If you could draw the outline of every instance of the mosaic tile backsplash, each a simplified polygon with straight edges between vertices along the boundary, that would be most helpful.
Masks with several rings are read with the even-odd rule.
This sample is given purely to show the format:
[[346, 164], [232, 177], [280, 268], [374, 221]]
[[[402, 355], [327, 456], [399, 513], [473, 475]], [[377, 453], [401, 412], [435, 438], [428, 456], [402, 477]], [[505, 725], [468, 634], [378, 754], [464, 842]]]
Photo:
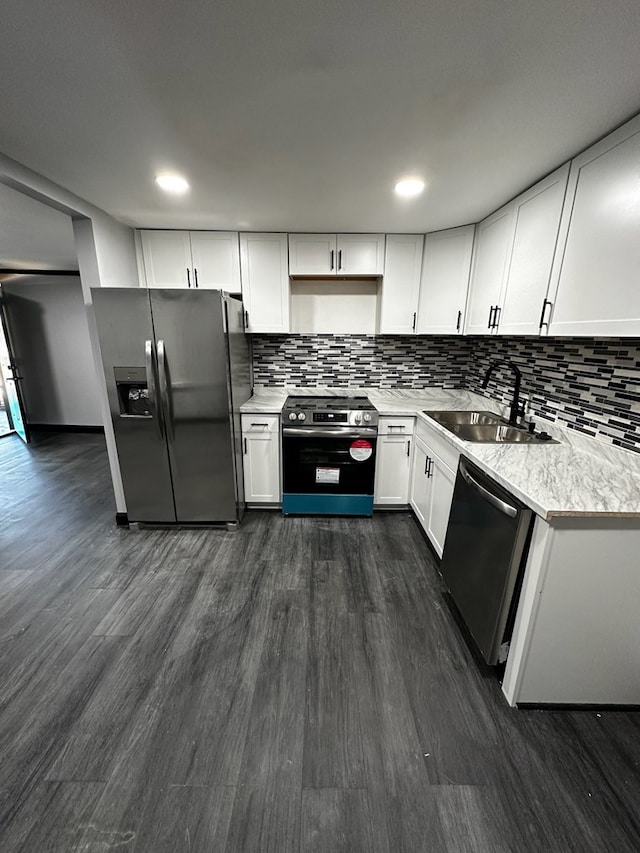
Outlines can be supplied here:
[[[529, 401], [531, 417], [543, 417], [633, 451], [640, 452], [640, 339], [610, 339], [510, 337], [431, 337], [331, 335], [253, 336], [254, 381], [256, 385], [341, 386], [417, 389], [431, 386], [479, 390], [484, 373], [492, 360], [509, 358], [523, 371], [522, 394]], [[487, 390], [494, 398], [506, 403], [510, 401], [512, 386], [511, 371], [495, 372]]]

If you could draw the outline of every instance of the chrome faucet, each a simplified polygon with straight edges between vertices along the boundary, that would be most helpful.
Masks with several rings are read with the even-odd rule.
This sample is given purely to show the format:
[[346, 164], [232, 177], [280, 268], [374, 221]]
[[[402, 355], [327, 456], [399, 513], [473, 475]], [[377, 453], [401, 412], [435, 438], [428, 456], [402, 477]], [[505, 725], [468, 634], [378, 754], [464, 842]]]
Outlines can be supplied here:
[[501, 360], [491, 363], [485, 374], [481, 387], [485, 389], [493, 372], [497, 367], [504, 366], [511, 368], [515, 376], [514, 391], [510, 409], [509, 424], [515, 426], [517, 425], [518, 418], [524, 415], [524, 406], [520, 404], [520, 390], [522, 375], [518, 367], [512, 362], [508, 360]]

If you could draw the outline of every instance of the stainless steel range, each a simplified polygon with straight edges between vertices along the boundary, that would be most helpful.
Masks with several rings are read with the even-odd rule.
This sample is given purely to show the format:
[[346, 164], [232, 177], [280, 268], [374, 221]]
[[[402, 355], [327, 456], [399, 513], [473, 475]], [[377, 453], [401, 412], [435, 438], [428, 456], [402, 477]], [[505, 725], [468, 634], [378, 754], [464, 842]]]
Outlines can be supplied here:
[[375, 408], [366, 397], [334, 397], [288, 396], [282, 411], [283, 505], [284, 514], [355, 515], [369, 516], [373, 511], [373, 501], [378, 414]]

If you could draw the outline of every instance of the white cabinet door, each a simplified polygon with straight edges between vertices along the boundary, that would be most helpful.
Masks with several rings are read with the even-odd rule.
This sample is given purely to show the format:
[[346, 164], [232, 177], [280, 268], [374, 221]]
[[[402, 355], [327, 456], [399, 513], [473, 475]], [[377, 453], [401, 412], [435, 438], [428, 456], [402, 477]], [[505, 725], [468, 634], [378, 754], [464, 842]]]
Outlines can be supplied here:
[[427, 475], [429, 462], [428, 449], [424, 443], [418, 438], [414, 436], [410, 493], [410, 504], [422, 526], [426, 531], [429, 509], [430, 491], [430, 481]]
[[193, 269], [193, 277], [195, 286], [201, 288], [221, 289], [230, 292], [240, 292], [241, 288], [240, 275], [240, 262], [238, 236], [237, 232], [198, 231], [190, 232], [191, 250]]
[[640, 117], [636, 117], [574, 160], [571, 165], [567, 195], [560, 229], [559, 246], [553, 268], [550, 299], [554, 302], [549, 330], [550, 335], [640, 336]]
[[336, 274], [338, 260], [335, 234], [289, 234], [289, 275], [313, 275], [324, 276]]
[[373, 275], [378, 276], [383, 274], [385, 267], [385, 234], [337, 234], [337, 254], [336, 275]]
[[180, 288], [194, 285], [191, 267], [191, 251], [189, 231], [161, 230], [142, 230], [140, 235], [146, 283], [148, 287]]
[[465, 328], [465, 334], [492, 334], [495, 330], [495, 319], [503, 286], [508, 249], [512, 240], [513, 226], [513, 203], [509, 203], [476, 226], [476, 233]]
[[281, 502], [280, 483], [280, 474], [278, 417], [271, 415], [243, 415], [242, 419], [245, 501], [250, 504], [259, 503], [277, 503]]
[[386, 239], [385, 268], [382, 284], [382, 293], [380, 313], [380, 333], [395, 334], [411, 334], [415, 332], [416, 327], [424, 237], [420, 235], [403, 235], [389, 234]]
[[498, 331], [502, 334], [539, 334], [549, 285], [553, 260], [557, 245], [560, 221], [567, 184], [569, 167], [567, 163], [514, 201], [515, 228], [506, 279], [505, 293], [500, 303]]
[[473, 241], [475, 226], [471, 225], [428, 234], [425, 237], [418, 314], [416, 329], [417, 334], [461, 334], [462, 332], [469, 280]]
[[293, 276], [317, 276], [321, 277], [347, 275], [351, 276], [364, 275], [381, 275], [384, 267], [384, 250], [385, 236], [381, 234], [360, 235], [312, 234], [289, 234], [289, 274]]
[[374, 504], [382, 506], [407, 506], [409, 501], [409, 483], [411, 463], [411, 450], [413, 426], [407, 419], [380, 418], [376, 452], [376, 474], [374, 490]]
[[286, 234], [272, 233], [242, 233], [240, 239], [242, 290], [247, 320], [247, 331], [252, 332], [289, 333], [289, 288], [287, 238]]
[[438, 456], [430, 452], [431, 461], [428, 467], [428, 474], [430, 481], [428, 499], [426, 531], [439, 557], [442, 557], [451, 507], [456, 476], [454, 472], [440, 460]]

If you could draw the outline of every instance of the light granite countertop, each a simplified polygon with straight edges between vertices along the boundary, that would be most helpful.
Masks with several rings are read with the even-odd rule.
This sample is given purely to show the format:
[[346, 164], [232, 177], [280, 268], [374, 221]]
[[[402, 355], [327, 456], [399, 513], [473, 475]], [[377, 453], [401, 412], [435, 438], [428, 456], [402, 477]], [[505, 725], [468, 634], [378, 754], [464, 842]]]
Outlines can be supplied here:
[[394, 390], [353, 388], [302, 388], [260, 387], [241, 408], [242, 412], [279, 414], [288, 395], [323, 396], [366, 395], [382, 416], [415, 416], [424, 420], [448, 442], [547, 521], [560, 517], [625, 518], [640, 519], [640, 455], [614, 447], [553, 423], [535, 418], [536, 422], [559, 440], [560, 444], [522, 445], [469, 443], [458, 438], [428, 416], [425, 411], [443, 409], [484, 409], [504, 414], [504, 409], [490, 399], [474, 392], [443, 389], [418, 389]]

